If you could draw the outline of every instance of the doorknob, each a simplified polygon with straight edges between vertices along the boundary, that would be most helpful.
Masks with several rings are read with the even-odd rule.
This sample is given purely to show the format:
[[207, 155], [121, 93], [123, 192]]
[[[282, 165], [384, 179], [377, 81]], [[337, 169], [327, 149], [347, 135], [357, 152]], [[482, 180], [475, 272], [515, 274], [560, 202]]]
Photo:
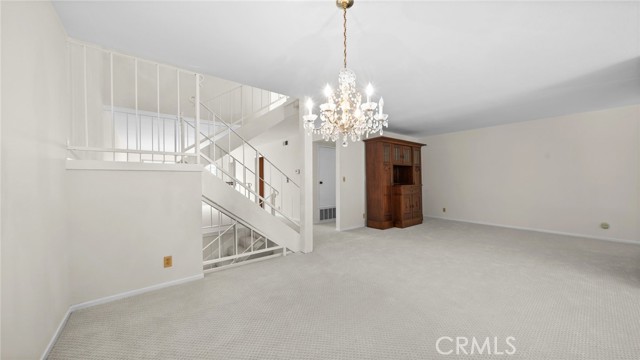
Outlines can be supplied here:
[[323, 184], [323, 181], [319, 181], [319, 184]]

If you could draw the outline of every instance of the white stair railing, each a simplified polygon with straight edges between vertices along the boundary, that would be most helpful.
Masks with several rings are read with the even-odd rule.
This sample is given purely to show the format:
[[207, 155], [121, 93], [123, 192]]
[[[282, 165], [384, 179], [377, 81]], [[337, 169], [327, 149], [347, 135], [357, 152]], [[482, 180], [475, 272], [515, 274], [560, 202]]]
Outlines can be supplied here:
[[[214, 130], [222, 130], [219, 134], [215, 134], [211, 137], [203, 135], [203, 144], [209, 144], [202, 147], [200, 153], [203, 157], [202, 161], [215, 174], [220, 177], [224, 177], [226, 171], [236, 181], [240, 182], [245, 190], [249, 191], [253, 188], [253, 193], [257, 196], [253, 199], [266, 210], [293, 223], [296, 227], [299, 226], [300, 212], [299, 206], [300, 202], [300, 187], [294, 180], [271, 161], [255, 147], [240, 135], [232, 125], [226, 123], [208, 105], [200, 104], [207, 119], [223, 126]], [[223, 174], [217, 173], [219, 168]], [[221, 164], [219, 158], [224, 158]]]
[[[68, 44], [70, 68], [71, 108], [71, 122], [70, 133], [67, 141], [69, 158], [76, 159], [111, 161], [172, 163], [177, 162], [199, 162], [199, 147], [194, 145], [201, 142], [200, 133], [211, 135], [219, 132], [213, 128], [220, 125], [200, 118], [200, 109], [191, 98], [205, 99], [210, 104], [226, 114], [228, 118], [218, 116], [217, 121], [222, 121], [236, 128], [243, 125], [247, 119], [255, 118], [283, 104], [288, 97], [271, 91], [240, 85], [211, 97], [219, 91], [214, 86], [220, 82], [206, 75], [100, 48], [96, 46], [69, 39]], [[192, 127], [186, 126], [183, 121], [190, 123]]]
[[[279, 218], [297, 230], [299, 226], [299, 204], [300, 186], [292, 180], [268, 160], [254, 147], [249, 143], [243, 140], [242, 147], [250, 148], [254, 158], [241, 159], [229, 152], [224, 146], [226, 138], [215, 140], [201, 132], [202, 141], [200, 154], [201, 162], [207, 170], [229, 184], [236, 190], [271, 214]], [[263, 160], [263, 176], [253, 165], [261, 156]], [[283, 196], [278, 196], [286, 192], [289, 196], [290, 201], [283, 201]], [[233, 134], [240, 136], [229, 126], [227, 135]], [[285, 181], [273, 182], [274, 178], [280, 180], [284, 178], [288, 179]], [[188, 127], [193, 126], [185, 121]], [[266, 172], [265, 166], [270, 166]], [[271, 174], [268, 178], [265, 173]]]
[[226, 266], [249, 262], [274, 256], [287, 255], [287, 249], [270, 240], [248, 225], [210, 203], [203, 201], [203, 270], [206, 272], [218, 270]]
[[222, 93], [211, 99], [201, 100], [202, 104], [216, 113], [218, 118], [230, 124], [234, 124], [242, 126], [245, 122], [264, 114], [287, 102], [288, 97], [284, 95], [270, 91], [245, 85], [241, 85]]

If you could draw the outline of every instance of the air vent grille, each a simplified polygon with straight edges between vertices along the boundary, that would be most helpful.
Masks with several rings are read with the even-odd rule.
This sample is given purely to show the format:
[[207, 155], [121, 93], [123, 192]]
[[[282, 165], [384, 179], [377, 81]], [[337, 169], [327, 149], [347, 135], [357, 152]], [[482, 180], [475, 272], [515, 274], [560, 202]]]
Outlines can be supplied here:
[[337, 218], [336, 217], [336, 208], [335, 207], [331, 208], [328, 208], [320, 209], [320, 221], [328, 220]]

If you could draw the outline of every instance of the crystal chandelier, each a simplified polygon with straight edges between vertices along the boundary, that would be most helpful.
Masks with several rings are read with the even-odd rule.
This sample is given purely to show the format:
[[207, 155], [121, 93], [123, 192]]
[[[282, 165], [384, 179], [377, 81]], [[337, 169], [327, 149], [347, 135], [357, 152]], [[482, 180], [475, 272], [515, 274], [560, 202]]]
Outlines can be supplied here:
[[384, 127], [388, 126], [388, 115], [383, 113], [384, 100], [380, 98], [378, 104], [370, 100], [374, 89], [370, 83], [366, 89], [366, 103], [361, 103], [362, 98], [360, 93], [357, 89], [355, 72], [347, 68], [347, 9], [353, 5], [354, 0], [336, 0], [336, 4], [343, 12], [343, 28], [344, 66], [341, 70], [338, 77], [338, 88], [334, 92], [328, 83], [324, 91], [327, 102], [320, 105], [320, 117], [321, 123], [319, 127], [315, 127], [315, 121], [318, 117], [313, 111], [313, 101], [309, 98], [306, 103], [308, 114], [303, 116], [305, 128], [308, 134], [321, 134], [325, 141], [336, 141], [341, 137], [343, 146], [348, 146], [348, 138], [352, 141], [360, 141], [363, 136], [367, 137], [371, 134], [378, 132], [382, 135]]

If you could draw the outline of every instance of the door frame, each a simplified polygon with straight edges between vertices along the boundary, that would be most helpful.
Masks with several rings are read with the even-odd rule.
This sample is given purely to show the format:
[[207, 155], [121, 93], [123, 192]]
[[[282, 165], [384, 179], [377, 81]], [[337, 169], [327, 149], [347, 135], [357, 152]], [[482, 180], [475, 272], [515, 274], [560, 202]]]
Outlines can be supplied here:
[[[336, 174], [337, 172], [337, 150], [334, 142], [327, 142], [323, 140], [313, 141], [313, 155], [314, 159], [313, 176], [313, 224], [319, 224], [324, 223], [330, 221], [320, 221], [319, 193], [318, 188], [318, 177], [319, 173], [318, 169], [319, 165], [319, 153], [318, 149], [321, 147], [333, 149], [335, 153], [334, 164], [336, 167]], [[337, 211], [337, 186], [339, 185], [336, 178], [336, 213]]]

